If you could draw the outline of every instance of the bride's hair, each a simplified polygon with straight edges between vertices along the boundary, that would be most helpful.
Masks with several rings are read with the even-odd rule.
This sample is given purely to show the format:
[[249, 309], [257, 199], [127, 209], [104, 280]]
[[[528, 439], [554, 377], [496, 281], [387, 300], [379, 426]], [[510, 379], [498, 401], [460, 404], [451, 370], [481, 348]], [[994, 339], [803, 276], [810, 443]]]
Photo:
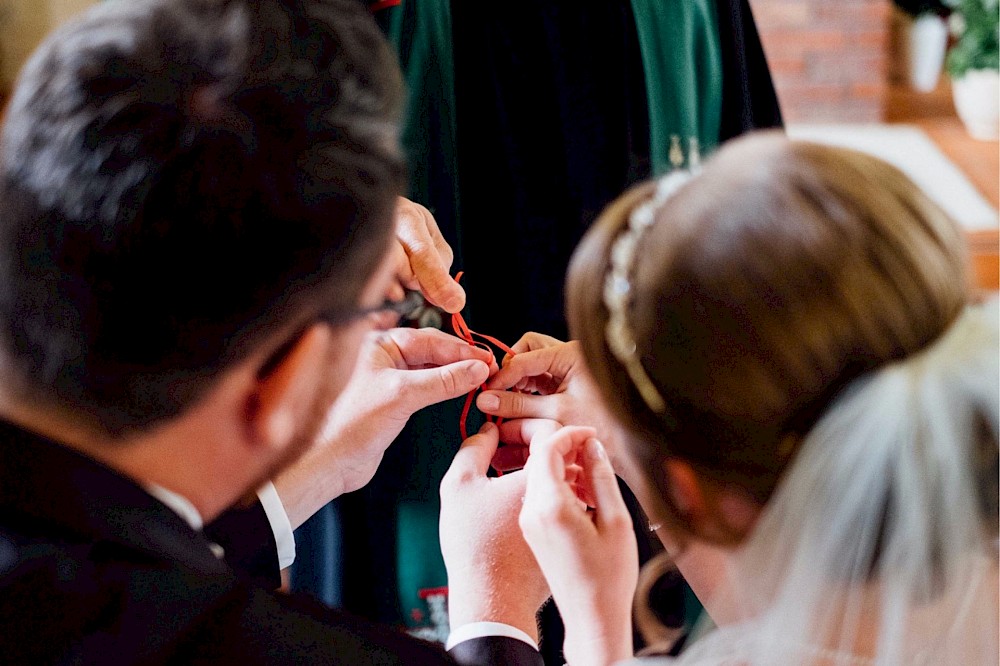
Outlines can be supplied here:
[[[664, 459], [675, 458], [689, 462], [707, 482], [740, 489], [762, 505], [769, 499], [806, 434], [832, 399], [857, 376], [918, 352], [941, 336], [967, 304], [965, 245], [956, 225], [899, 170], [875, 158], [855, 151], [794, 141], [769, 133], [731, 142], [709, 162], [704, 170], [654, 209], [654, 221], [642, 233], [631, 269], [627, 320], [635, 345], [634, 354], [664, 404], [654, 410], [611, 347], [606, 330], [609, 314], [604, 289], [615, 241], [628, 229], [630, 214], [653, 197], [655, 183], [640, 185], [613, 202], [590, 230], [573, 257], [566, 287], [571, 336], [581, 340], [587, 363], [613, 413], [633, 434], [633, 452], [664, 502], [658, 509], [678, 527], [691, 529], [673, 503], [662, 472]], [[746, 535], [732, 530], [721, 538], [734, 544]]]
[[[670, 523], [672, 535], [741, 545], [727, 564], [727, 577], [713, 603], [741, 620], [716, 630], [683, 653], [689, 663], [738, 663], [751, 665], [995, 663], [997, 648], [998, 425], [1000, 406], [1000, 316], [995, 299], [986, 306], [969, 306], [963, 239], [955, 224], [898, 170], [865, 154], [766, 135], [733, 141], [692, 178], [675, 174], [628, 192], [611, 205], [588, 234], [572, 261], [566, 294], [570, 325], [607, 404], [630, 435], [625, 459], [643, 475], [648, 512]], [[720, 489], [750, 497], [764, 508], [752, 528], [731, 525], [721, 513], [712, 520], [689, 521], [676, 502], [664, 470], [668, 459], [688, 462], [710, 494]]]

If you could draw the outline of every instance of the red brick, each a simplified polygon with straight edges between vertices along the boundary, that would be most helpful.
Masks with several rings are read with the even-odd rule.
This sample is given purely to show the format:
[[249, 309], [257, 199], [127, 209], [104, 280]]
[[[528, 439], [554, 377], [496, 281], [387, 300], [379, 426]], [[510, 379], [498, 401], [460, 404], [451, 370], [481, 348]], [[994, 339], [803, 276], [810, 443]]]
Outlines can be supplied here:
[[847, 36], [848, 41], [856, 46], [884, 50], [888, 50], [890, 39], [890, 33], [886, 30], [867, 30]]
[[870, 84], [860, 83], [856, 83], [851, 86], [850, 90], [852, 98], [871, 99], [883, 99], [887, 91], [887, 85], [883, 82]]
[[765, 48], [778, 47], [792, 49], [812, 50], [842, 48], [845, 44], [845, 35], [843, 31], [830, 29], [810, 29], [775, 28], [777, 29], [761, 30], [761, 35]]
[[828, 0], [824, 2], [808, 3], [814, 5], [813, 13], [817, 21], [824, 22], [828, 21], [843, 25], [848, 22], [858, 25], [886, 25], [892, 13], [892, 3], [887, 0], [865, 0], [858, 2], [846, 2], [842, 0]]
[[831, 122], [870, 123], [883, 121], [884, 112], [881, 106], [866, 103], [850, 102], [836, 102], [820, 104], [805, 105], [789, 110], [784, 115], [788, 123]]
[[829, 84], [809, 84], [786, 86], [778, 85], [778, 94], [781, 101], [797, 105], [808, 102], [832, 102], [846, 99], [848, 91], [843, 85]]
[[751, 0], [785, 116], [790, 120], [873, 121], [882, 117], [888, 74], [888, 56], [893, 0]]
[[806, 70], [806, 59], [800, 56], [798, 57], [776, 57], [767, 59], [771, 71], [774, 76], [798, 75], [805, 74]]
[[807, 2], [792, 0], [779, 0], [781, 1], [754, 2], [754, 13], [757, 23], [771, 27], [788, 26], [808, 26], [814, 19], [811, 5]]
[[860, 54], [834, 54], [830, 53], [814, 54], [808, 58], [806, 71], [808, 80], [814, 83], [874, 84], [882, 82], [885, 78], [886, 66], [886, 58], [881, 54], [869, 54], [862, 51]]

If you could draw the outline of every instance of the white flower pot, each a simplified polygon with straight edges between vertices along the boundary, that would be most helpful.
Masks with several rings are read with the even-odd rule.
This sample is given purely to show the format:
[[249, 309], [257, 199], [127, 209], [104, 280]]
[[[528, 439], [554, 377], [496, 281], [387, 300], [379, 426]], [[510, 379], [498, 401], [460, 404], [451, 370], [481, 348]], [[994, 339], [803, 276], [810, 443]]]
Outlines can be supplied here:
[[934, 14], [925, 14], [913, 20], [906, 32], [906, 56], [908, 80], [911, 87], [922, 92], [930, 92], [936, 88], [942, 71], [948, 40], [948, 25], [944, 19]]
[[968, 72], [960, 78], [953, 80], [953, 96], [957, 113], [965, 125], [970, 135], [979, 140], [994, 141], [1000, 137], [1000, 73], [996, 70], [974, 70]]

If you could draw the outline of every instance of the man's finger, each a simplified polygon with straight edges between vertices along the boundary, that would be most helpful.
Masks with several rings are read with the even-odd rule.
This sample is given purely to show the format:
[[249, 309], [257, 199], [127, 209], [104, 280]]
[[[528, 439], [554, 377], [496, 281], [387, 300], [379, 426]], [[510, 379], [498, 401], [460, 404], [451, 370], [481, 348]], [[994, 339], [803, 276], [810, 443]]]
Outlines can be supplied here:
[[398, 302], [404, 300], [406, 296], [406, 291], [403, 285], [400, 281], [396, 281], [387, 286], [386, 299]]
[[429, 210], [424, 207], [419, 207], [421, 212], [424, 225], [446, 268], [449, 270], [453, 262], [454, 256], [453, 250], [442, 234], [435, 219]]
[[409, 257], [409, 261], [420, 290], [428, 301], [450, 313], [455, 313], [464, 308], [466, 299], [464, 288], [453, 279], [433, 244], [420, 244], [406, 248]]
[[459, 312], [465, 306], [465, 293], [463, 288], [451, 278], [450, 268], [453, 257], [453, 251], [441, 235], [436, 223], [428, 210], [416, 203], [400, 198], [396, 214], [396, 237], [407, 258], [406, 262], [411, 273], [411, 281], [402, 281], [410, 287], [419, 289], [428, 301], [451, 313]]
[[388, 338], [395, 346], [395, 351], [403, 366], [413, 368], [448, 364], [463, 360], [478, 360], [489, 363], [492, 356], [490, 352], [468, 343], [455, 336], [436, 329], [428, 328], [422, 329], [398, 328], [387, 332]]
[[460, 484], [479, 478], [485, 478], [493, 457], [496, 453], [499, 441], [499, 431], [496, 426], [490, 423], [485, 423], [478, 433], [470, 437], [463, 442], [442, 482], [442, 491], [449, 484]]
[[398, 240], [390, 247], [391, 260], [394, 267], [396, 277], [401, 285], [411, 289], [416, 280], [409, 257], [403, 244]]
[[439, 249], [424, 229], [420, 234], [415, 228], [405, 228], [401, 226], [397, 231], [397, 237], [407, 255], [408, 263], [418, 287], [428, 301], [451, 313], [458, 312], [465, 306], [465, 291], [450, 275], [450, 248], [448, 257], [442, 257]]
[[443, 236], [432, 214], [425, 206], [401, 197], [398, 201], [396, 214], [397, 228], [397, 236], [404, 245], [431, 245], [435, 247], [443, 263], [446, 270], [451, 266], [454, 254], [452, 249]]
[[466, 394], [480, 386], [489, 374], [488, 364], [478, 360], [468, 360], [431, 368], [416, 370], [405, 370], [400, 372], [400, 383], [399, 390], [411, 411], [416, 411], [430, 405]]

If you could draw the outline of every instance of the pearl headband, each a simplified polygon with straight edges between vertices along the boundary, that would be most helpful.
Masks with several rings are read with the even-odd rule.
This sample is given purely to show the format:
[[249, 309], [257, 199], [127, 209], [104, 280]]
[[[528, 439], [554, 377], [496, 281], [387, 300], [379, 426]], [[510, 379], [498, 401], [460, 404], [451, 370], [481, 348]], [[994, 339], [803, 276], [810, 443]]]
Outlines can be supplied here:
[[646, 230], [654, 223], [657, 213], [671, 197], [695, 175], [692, 171], [676, 169], [659, 180], [653, 197], [634, 209], [629, 217], [627, 226], [613, 243], [610, 254], [610, 268], [604, 282], [603, 301], [610, 315], [605, 330], [606, 341], [615, 358], [624, 366], [636, 388], [649, 408], [656, 413], [663, 413], [666, 408], [664, 400], [646, 372], [636, 352], [637, 348], [635, 337], [629, 324], [628, 314], [633, 298], [632, 272], [639, 243]]

